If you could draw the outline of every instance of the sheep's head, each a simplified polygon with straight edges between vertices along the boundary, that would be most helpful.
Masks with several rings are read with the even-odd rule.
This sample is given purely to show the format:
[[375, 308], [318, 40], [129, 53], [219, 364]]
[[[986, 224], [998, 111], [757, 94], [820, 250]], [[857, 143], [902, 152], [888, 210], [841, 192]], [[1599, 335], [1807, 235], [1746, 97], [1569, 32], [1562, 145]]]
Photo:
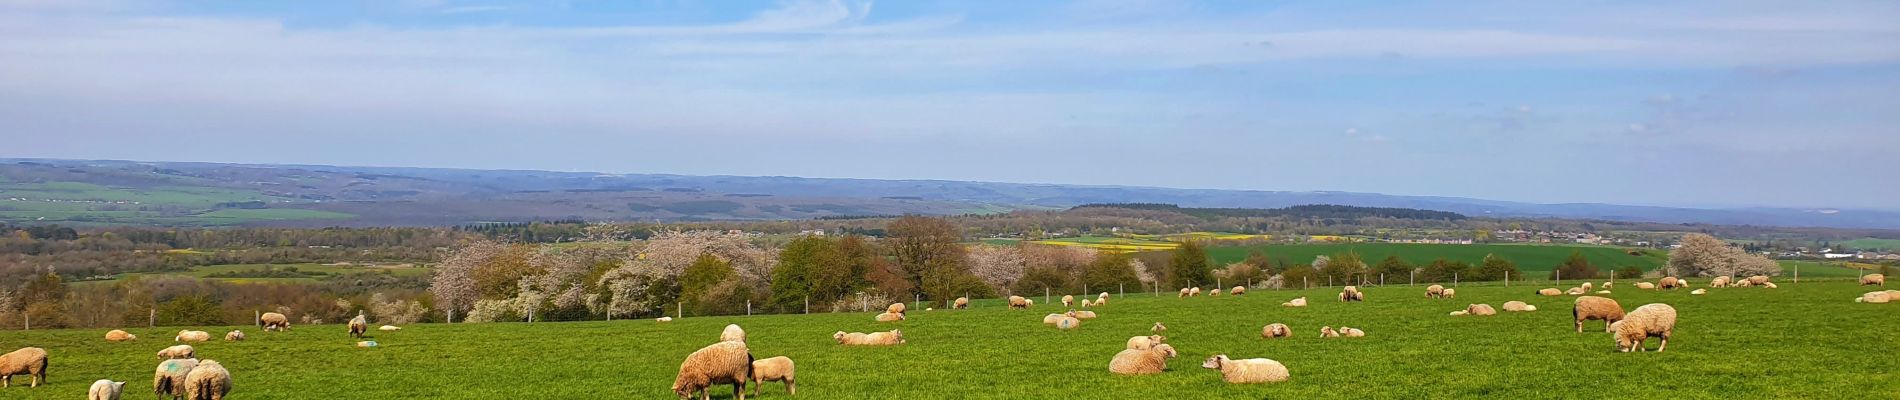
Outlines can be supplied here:
[[841, 342], [843, 341], [847, 334], [843, 331], [839, 331], [833, 334], [834, 340]]
[[[1626, 326], [1626, 321], [1617, 321], [1609, 324], [1609, 329], [1612, 333], [1616, 342], [1616, 349], [1621, 352], [1629, 352], [1635, 350], [1641, 343], [1642, 336], [1633, 337], [1625, 332], [1623, 328]], [[1637, 333], [1637, 335], [1642, 335], [1642, 333]]]
[[1152, 350], [1160, 351], [1164, 354], [1166, 358], [1174, 358], [1178, 356], [1178, 354], [1174, 348], [1170, 345], [1166, 344], [1160, 344], [1155, 346]]
[[1077, 312], [1075, 310], [1071, 309], [1064, 313], [1065, 316], [1070, 317], [1075, 317], [1077, 316]]
[[1200, 365], [1204, 368], [1213, 369], [1220, 369], [1223, 363], [1229, 360], [1229, 359], [1225, 354], [1218, 354], [1208, 358]]
[[1147, 338], [1154, 343], [1160, 344], [1164, 342], [1166, 338], [1161, 335], [1152, 335]]

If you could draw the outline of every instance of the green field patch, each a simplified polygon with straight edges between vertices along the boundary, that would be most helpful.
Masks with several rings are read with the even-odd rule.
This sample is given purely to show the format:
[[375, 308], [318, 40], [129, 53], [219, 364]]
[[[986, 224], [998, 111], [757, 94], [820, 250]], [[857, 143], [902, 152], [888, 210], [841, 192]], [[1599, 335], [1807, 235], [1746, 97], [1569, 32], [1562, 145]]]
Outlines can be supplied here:
[[1269, 259], [1290, 265], [1309, 264], [1319, 255], [1333, 255], [1349, 252], [1357, 253], [1368, 266], [1374, 266], [1386, 257], [1394, 255], [1416, 265], [1427, 264], [1438, 258], [1477, 264], [1487, 255], [1494, 254], [1514, 262], [1521, 271], [1549, 271], [1562, 262], [1573, 252], [1580, 252], [1596, 267], [1607, 274], [1609, 270], [1626, 266], [1635, 266], [1648, 271], [1661, 266], [1668, 261], [1660, 249], [1637, 249], [1641, 255], [1628, 255], [1630, 249], [1605, 246], [1510, 244], [1472, 244], [1356, 243], [1337, 243], [1333, 244], [1274, 244], [1270, 245], [1214, 247], [1208, 249], [1210, 261], [1217, 266], [1244, 260], [1254, 250], [1262, 250]]
[[1900, 239], [1890, 239], [1862, 238], [1839, 243], [1851, 248], [1867, 250], [1900, 251]]

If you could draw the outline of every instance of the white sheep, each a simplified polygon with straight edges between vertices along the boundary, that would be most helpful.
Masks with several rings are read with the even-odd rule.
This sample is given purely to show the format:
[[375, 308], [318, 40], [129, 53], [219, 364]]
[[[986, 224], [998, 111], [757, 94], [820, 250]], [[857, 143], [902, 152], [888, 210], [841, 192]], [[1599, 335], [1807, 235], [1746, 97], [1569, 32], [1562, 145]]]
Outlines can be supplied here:
[[1202, 364], [1202, 368], [1215, 369], [1220, 371], [1225, 382], [1234, 384], [1249, 383], [1263, 383], [1282, 382], [1288, 380], [1290, 375], [1287, 368], [1282, 364], [1274, 360], [1263, 358], [1258, 358], [1239, 360], [1230, 359], [1225, 354], [1218, 354], [1205, 360]]
[[1652, 303], [1640, 307], [1630, 312], [1621, 320], [1611, 324], [1610, 328], [1614, 335], [1617, 347], [1621, 352], [1629, 352], [1633, 350], [1644, 351], [1643, 342], [1650, 337], [1660, 337], [1659, 353], [1664, 350], [1676, 324], [1677, 314], [1674, 308], [1666, 304]]

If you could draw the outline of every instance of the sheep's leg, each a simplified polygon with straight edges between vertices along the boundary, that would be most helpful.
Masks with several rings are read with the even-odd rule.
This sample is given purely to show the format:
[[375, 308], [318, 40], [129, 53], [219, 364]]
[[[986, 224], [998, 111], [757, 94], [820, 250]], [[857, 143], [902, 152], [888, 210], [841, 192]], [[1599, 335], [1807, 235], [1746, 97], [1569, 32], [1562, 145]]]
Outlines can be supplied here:
[[760, 391], [763, 385], [762, 384], [763, 380], [759, 379], [755, 376], [753, 383], [753, 396], [757, 397], [761, 395]]
[[789, 375], [786, 379], [786, 385], [789, 395], [795, 395], [796, 390], [795, 389], [795, 382]]
[[734, 384], [734, 395], [737, 400], [745, 400], [745, 395], [744, 391], [746, 384], [744, 380], [737, 380]]
[[1660, 342], [1658, 352], [1663, 352], [1666, 347], [1669, 337], [1669, 333], [1665, 331], [1660, 337]]

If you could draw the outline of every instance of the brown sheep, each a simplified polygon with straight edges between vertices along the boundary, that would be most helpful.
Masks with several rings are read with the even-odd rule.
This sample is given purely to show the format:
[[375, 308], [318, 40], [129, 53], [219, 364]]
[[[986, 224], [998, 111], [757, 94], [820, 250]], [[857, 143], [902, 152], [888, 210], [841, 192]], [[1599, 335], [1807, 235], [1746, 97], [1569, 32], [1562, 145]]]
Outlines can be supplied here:
[[1027, 309], [1030, 304], [1026, 298], [1019, 296], [1010, 296], [1008, 299], [1009, 309]]
[[1563, 291], [1555, 288], [1545, 288], [1537, 291], [1536, 294], [1544, 296], [1559, 296], [1563, 294]]
[[759, 395], [765, 381], [781, 381], [785, 383], [788, 395], [795, 395], [795, 364], [789, 357], [779, 356], [752, 361], [752, 378], [754, 385], [754, 397]]
[[1341, 301], [1349, 302], [1358, 301], [1364, 301], [1364, 294], [1357, 289], [1356, 286], [1345, 286], [1342, 291], [1338, 296]]
[[887, 306], [887, 313], [898, 314], [906, 314], [906, 303], [893, 303]]
[[1271, 359], [1261, 358], [1238, 360], [1231, 359], [1222, 353], [1204, 360], [1202, 368], [1215, 369], [1220, 371], [1224, 381], [1231, 384], [1284, 382], [1289, 379], [1290, 374], [1284, 365]]
[[738, 399], [745, 399], [744, 387], [750, 379], [753, 360], [745, 343], [733, 341], [723, 341], [705, 347], [690, 354], [682, 363], [672, 389], [676, 395], [683, 399], [699, 393], [702, 399], [710, 398], [709, 388], [714, 385], [723, 384], [733, 384], [734, 396]]
[[1287, 338], [1291, 336], [1291, 330], [1289, 326], [1283, 323], [1275, 323], [1264, 326], [1261, 334], [1263, 338]]
[[967, 309], [969, 306], [970, 300], [966, 297], [958, 297], [953, 303], [953, 309]]
[[48, 354], [44, 349], [36, 347], [25, 347], [0, 356], [0, 387], [10, 387], [12, 375], [28, 375], [32, 377], [31, 387], [36, 387], [41, 383], [47, 380], [46, 371], [48, 364]]
[[1109, 366], [1110, 373], [1125, 375], [1142, 375], [1157, 374], [1167, 370], [1167, 359], [1176, 357], [1178, 353], [1168, 344], [1159, 344], [1152, 348], [1143, 350], [1129, 349], [1123, 350], [1113, 357]]
[[722, 332], [719, 338], [720, 342], [729, 341], [746, 342], [747, 336], [743, 328], [735, 324], [730, 324], [723, 328]]
[[260, 317], [260, 323], [266, 332], [275, 331], [286, 331], [290, 330], [290, 324], [289, 320], [284, 314], [273, 312], [263, 313]]
[[154, 393], [160, 397], [169, 395], [175, 400], [183, 398], [186, 394], [186, 382], [188, 374], [200, 363], [197, 359], [170, 359], [160, 363], [155, 370], [154, 379]]
[[135, 340], [137, 339], [136, 335], [131, 334], [125, 331], [116, 329], [106, 332], [105, 339], [110, 342], [118, 342]]
[[1615, 335], [1616, 344], [1619, 351], [1628, 352], [1633, 350], [1646, 351], [1642, 344], [1650, 337], [1660, 337], [1658, 352], [1663, 352], [1676, 324], [1677, 314], [1674, 308], [1665, 304], [1653, 303], [1641, 306], [1630, 312], [1626, 318], [1610, 325]]
[[1126, 349], [1143, 350], [1150, 349], [1165, 342], [1165, 337], [1160, 335], [1152, 335], [1148, 336], [1135, 336], [1128, 339], [1125, 347]]
[[1680, 280], [1675, 277], [1664, 277], [1657, 284], [1658, 288], [1665, 290], [1678, 288], [1683, 286]]
[[1624, 319], [1625, 315], [1619, 304], [1613, 299], [1595, 296], [1585, 296], [1577, 298], [1574, 302], [1573, 315], [1575, 327], [1578, 333], [1582, 333], [1584, 321], [1589, 320], [1604, 320], [1606, 325], [1605, 331], [1610, 332], [1609, 325]]
[[1243, 286], [1235, 286], [1230, 290], [1230, 294], [1238, 296], [1239, 295], [1244, 295], [1246, 292], [1246, 288]]
[[350, 318], [350, 337], [355, 338], [362, 338], [364, 332], [369, 332], [369, 319], [363, 316], [363, 312], [359, 311], [356, 314], [356, 318]]
[[1884, 275], [1880, 274], [1869, 274], [1864, 276], [1859, 281], [1862, 286], [1875, 285], [1884, 286]]
[[222, 400], [229, 392], [232, 386], [231, 377], [228, 371], [216, 361], [207, 359], [199, 362], [187, 375], [184, 381], [185, 398], [189, 400]]
[[1751, 285], [1763, 285], [1769, 282], [1769, 277], [1765, 275], [1754, 275], [1747, 278], [1747, 279]]
[[1445, 288], [1442, 285], [1434, 284], [1426, 288], [1425, 296], [1428, 298], [1440, 298], [1443, 296]]
[[175, 345], [166, 348], [156, 353], [159, 360], [171, 359], [184, 359], [195, 358], [195, 349], [189, 345]]

